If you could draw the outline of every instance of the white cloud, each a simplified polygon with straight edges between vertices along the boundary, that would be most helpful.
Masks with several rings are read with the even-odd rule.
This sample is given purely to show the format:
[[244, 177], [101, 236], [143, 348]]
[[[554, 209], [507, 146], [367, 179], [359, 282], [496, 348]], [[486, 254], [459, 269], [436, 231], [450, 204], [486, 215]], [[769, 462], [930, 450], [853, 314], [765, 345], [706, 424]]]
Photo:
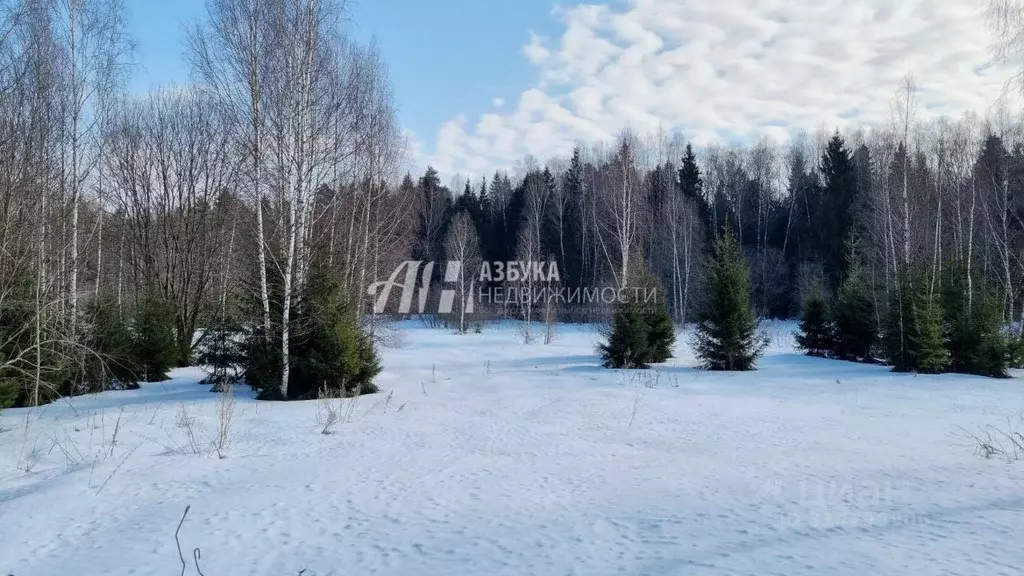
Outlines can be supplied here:
[[525, 88], [513, 107], [470, 120], [461, 115], [441, 127], [430, 162], [441, 171], [479, 171], [511, 166], [526, 153], [542, 159], [569, 151], [574, 141], [610, 139], [627, 125], [638, 130], [675, 129], [700, 142], [725, 136], [754, 139], [762, 135], [781, 137], [789, 130], [852, 124], [881, 125], [889, 119], [891, 97], [905, 74], [913, 74], [920, 89], [921, 117], [938, 114], [958, 115], [969, 109], [983, 113], [1000, 97], [1010, 70], [1001, 66], [988, 67], [990, 38], [983, 19], [984, 2], [974, 0], [820, 0], [813, 2], [774, 0], [633, 0], [628, 6], [584, 5], [559, 9], [555, 15], [565, 24], [560, 39], [547, 39], [532, 33], [522, 51], [538, 73], [534, 85]]
[[543, 46], [543, 38], [532, 32], [530, 34], [530, 42], [523, 46], [523, 51], [532, 64], [540, 64], [547, 60], [550, 55], [550, 51]]
[[505, 99], [498, 97], [496, 97], [492, 99], [492, 103], [495, 108], [499, 108], [503, 107], [505, 103]]

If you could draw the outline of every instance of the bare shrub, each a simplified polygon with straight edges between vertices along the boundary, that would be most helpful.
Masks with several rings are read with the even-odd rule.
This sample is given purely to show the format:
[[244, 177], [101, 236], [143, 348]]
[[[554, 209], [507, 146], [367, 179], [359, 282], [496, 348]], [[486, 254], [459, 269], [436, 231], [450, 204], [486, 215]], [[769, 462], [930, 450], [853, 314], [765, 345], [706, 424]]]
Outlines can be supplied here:
[[407, 336], [397, 323], [389, 321], [385, 316], [377, 315], [369, 319], [365, 328], [368, 334], [370, 334], [375, 344], [383, 348], [395, 349], [404, 347], [407, 343]]
[[321, 428], [321, 434], [328, 435], [332, 434], [334, 426], [340, 421], [342, 404], [343, 399], [334, 391], [323, 387], [320, 391], [317, 408], [317, 423]]
[[372, 411], [379, 406], [383, 405], [382, 413], [386, 414], [387, 409], [393, 397], [393, 390], [388, 393], [388, 395], [383, 399], [378, 401], [372, 405], [364, 412], [364, 416], [368, 415]]
[[235, 404], [232, 381], [222, 382], [219, 388], [217, 405], [218, 423], [217, 434], [213, 442], [213, 447], [219, 458], [225, 458], [227, 449], [230, 441], [230, 430], [234, 412]]
[[124, 411], [124, 407], [122, 406], [115, 424], [110, 443], [109, 449], [107, 453], [107, 457], [112, 457], [118, 442], [118, 436], [121, 429], [121, 424]]
[[[19, 456], [19, 460], [17, 466], [18, 469], [26, 473], [31, 473], [35, 468], [48, 450], [44, 451], [39, 445], [39, 437], [37, 436], [33, 441], [31, 449], [26, 454], [24, 443], [23, 448]], [[51, 443], [49, 450], [52, 450], [53, 446]]]
[[[98, 495], [125, 463], [134, 452], [144, 444], [140, 443], [134, 447], [123, 457], [121, 461], [107, 477], [104, 481], [98, 488], [95, 495]], [[91, 473], [90, 475], [90, 484], [91, 482]]]
[[962, 427], [957, 427], [957, 436], [967, 441], [968, 445], [973, 447], [977, 454], [987, 459], [995, 457], [1003, 458], [1008, 461], [1017, 461], [1024, 458], [1024, 435], [1014, 425], [1011, 419], [1007, 418], [1005, 428], [992, 425], [986, 425], [977, 432], [972, 432]]
[[347, 399], [347, 404], [345, 414], [343, 420], [345, 424], [351, 422], [353, 412], [354, 412], [356, 405], [362, 393], [362, 388], [359, 384], [351, 397]]
[[76, 466], [88, 460], [79, 449], [77, 444], [69, 435], [66, 429], [62, 426], [63, 438], [53, 435], [49, 435], [53, 446], [58, 448], [65, 458], [65, 464], [68, 466]]
[[176, 427], [185, 431], [188, 445], [179, 447], [182, 451], [186, 451], [196, 455], [202, 452], [200, 444], [197, 438], [198, 425], [195, 417], [190, 415], [186, 404], [183, 402], [176, 418]]
[[524, 344], [531, 344], [535, 342], [536, 336], [534, 332], [532, 323], [528, 320], [523, 320], [517, 323], [517, 334], [519, 335], [520, 341]]
[[543, 342], [546, 346], [552, 344], [556, 337], [558, 322], [558, 314], [555, 299], [549, 294], [545, 301], [542, 309], [543, 325]]

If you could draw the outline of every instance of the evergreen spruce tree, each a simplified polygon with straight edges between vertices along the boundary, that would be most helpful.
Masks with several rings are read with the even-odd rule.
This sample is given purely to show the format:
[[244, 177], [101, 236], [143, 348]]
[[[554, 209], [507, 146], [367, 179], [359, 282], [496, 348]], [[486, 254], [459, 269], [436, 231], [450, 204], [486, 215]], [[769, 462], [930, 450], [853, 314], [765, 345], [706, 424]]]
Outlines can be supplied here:
[[1010, 341], [1002, 331], [1002, 315], [1001, 302], [993, 296], [992, 290], [984, 286], [982, 291], [974, 296], [973, 309], [971, 318], [974, 331], [980, 338], [980, 345], [978, 351], [974, 356], [974, 362], [968, 366], [967, 373], [999, 378], [1008, 377], [1013, 352]]
[[644, 360], [649, 356], [647, 338], [647, 327], [642, 316], [629, 304], [619, 303], [613, 317], [612, 324], [606, 336], [607, 341], [599, 345], [598, 350], [602, 358], [604, 368], [648, 368], [648, 363]]
[[99, 392], [110, 389], [137, 389], [143, 363], [134, 350], [134, 341], [131, 329], [121, 316], [116, 303], [107, 298], [101, 297], [90, 304], [87, 310], [87, 319], [85, 341], [92, 352], [85, 357], [83, 379], [88, 392]]
[[482, 177], [480, 185], [478, 199], [478, 208], [477, 212], [474, 216], [474, 223], [478, 237], [480, 241], [482, 256], [486, 258], [492, 226], [491, 218], [493, 209], [491, 196], [488, 192], [486, 177]]
[[35, 287], [28, 282], [23, 282], [15, 285], [0, 307], [0, 361], [0, 400], [0, 409], [9, 407], [30, 405], [32, 400], [27, 393], [28, 385], [25, 372], [26, 366], [8, 366], [9, 359], [16, 357], [21, 351], [32, 345], [31, 333], [22, 327], [31, 325], [34, 317], [30, 306], [32, 293]]
[[938, 374], [944, 372], [949, 362], [949, 353], [945, 346], [942, 311], [937, 298], [928, 295], [927, 291], [923, 290], [917, 295], [914, 307], [914, 320], [909, 336], [909, 341], [916, 367], [916, 372], [924, 374]]
[[946, 341], [946, 332], [942, 306], [938, 297], [932, 294], [927, 275], [921, 271], [908, 269], [901, 272], [899, 288], [890, 305], [883, 343], [885, 357], [896, 372], [911, 372], [931, 374], [944, 372], [949, 365], [950, 356]]
[[713, 245], [711, 215], [711, 211], [705, 193], [703, 180], [696, 156], [691, 145], [688, 142], [678, 175], [679, 189], [683, 196], [694, 203], [697, 209], [697, 217], [700, 223], [700, 229], [708, 246]]
[[810, 292], [805, 300], [800, 325], [800, 331], [795, 338], [799, 349], [805, 351], [808, 356], [827, 357], [831, 356], [835, 347], [834, 334], [834, 326], [830, 319], [830, 313], [827, 303], [820, 290], [816, 289]]
[[16, 378], [0, 375], [0, 410], [15, 406], [17, 403], [21, 394], [20, 384]]
[[858, 361], [870, 361], [873, 357], [873, 352], [877, 339], [874, 300], [857, 253], [855, 241], [851, 240], [847, 247], [847, 258], [846, 273], [841, 284], [833, 316], [835, 329], [835, 354], [839, 359]]
[[633, 276], [632, 282], [624, 289], [625, 298], [618, 301], [610, 330], [606, 335], [607, 341], [597, 347], [606, 368], [648, 368], [651, 363], [663, 363], [672, 357], [672, 349], [676, 338], [674, 326], [667, 308], [664, 292], [652, 274], [645, 270]]
[[345, 295], [338, 284], [321, 273], [311, 278], [304, 301], [306, 308], [303, 321], [305, 327], [303, 335], [295, 348], [294, 383], [289, 383], [289, 392], [295, 398], [312, 398], [324, 392], [345, 396], [377, 393], [373, 380], [381, 370], [380, 361], [369, 335], [365, 333], [353, 314]]
[[174, 329], [174, 309], [166, 300], [153, 292], [148, 292], [140, 298], [132, 323], [133, 343], [133, 355], [138, 368], [138, 374], [141, 381], [150, 382], [162, 381], [168, 378], [168, 372], [174, 365], [177, 359], [177, 350]]
[[995, 377], [1005, 377], [1016, 353], [1001, 331], [1001, 311], [999, 302], [991, 296], [991, 291], [981, 282], [969, 290], [967, 280], [967, 271], [955, 262], [945, 266], [942, 282], [941, 299], [945, 320], [945, 334], [950, 354], [949, 371]]
[[1007, 351], [1006, 355], [1008, 368], [1019, 369], [1024, 368], [1024, 337], [1018, 336], [1014, 336], [1006, 339], [1006, 345]]
[[240, 379], [239, 368], [243, 366], [247, 360], [245, 344], [241, 337], [243, 332], [241, 326], [228, 314], [220, 314], [209, 328], [200, 347], [197, 362], [201, 365], [209, 367], [210, 373], [201, 383], [212, 385], [211, 391], [218, 392]]
[[749, 300], [749, 271], [736, 239], [727, 227], [715, 241], [713, 258], [707, 265], [706, 299], [697, 327], [693, 344], [697, 355], [704, 367], [710, 370], [752, 370], [768, 342], [759, 334], [759, 322], [752, 309]]
[[856, 168], [842, 138], [837, 131], [830, 141], [821, 159], [821, 171], [824, 181], [824, 189], [819, 197], [814, 226], [818, 232], [816, 240], [824, 266], [830, 292], [837, 293], [843, 275], [846, 250], [844, 244], [853, 232], [851, 225], [858, 186]]
[[583, 164], [580, 150], [577, 146], [573, 152], [569, 167], [565, 174], [563, 185], [563, 193], [566, 203], [564, 229], [562, 233], [562, 241], [564, 245], [564, 261], [560, 271], [563, 283], [566, 287], [580, 287], [584, 285], [583, 271], [584, 259], [583, 251], [584, 247], [583, 241], [585, 214], [585, 206], [583, 174]]
[[[317, 398], [322, 394], [333, 396], [351, 396], [378, 392], [373, 381], [382, 368], [371, 338], [363, 329], [351, 309], [347, 296], [336, 281], [330, 278], [326, 271], [318, 270], [311, 273], [303, 292], [302, 305], [294, 317], [292, 330], [295, 335], [290, 352], [288, 400]], [[245, 375], [246, 382], [260, 393], [257, 398], [271, 400], [286, 400], [278, 395], [281, 370], [280, 337], [264, 338], [259, 329], [251, 334], [248, 341]]]
[[675, 328], [667, 306], [667, 295], [664, 289], [651, 274], [645, 272], [642, 277], [636, 297], [644, 299], [641, 307], [644, 315], [644, 322], [648, 329], [647, 341], [649, 346], [649, 358], [651, 363], [663, 363], [672, 357], [676, 337]]

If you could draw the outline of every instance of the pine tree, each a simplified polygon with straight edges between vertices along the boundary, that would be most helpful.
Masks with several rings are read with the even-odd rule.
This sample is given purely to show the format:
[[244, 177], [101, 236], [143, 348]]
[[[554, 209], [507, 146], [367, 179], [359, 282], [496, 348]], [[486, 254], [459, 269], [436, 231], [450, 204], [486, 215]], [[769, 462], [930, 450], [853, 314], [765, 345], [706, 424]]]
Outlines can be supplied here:
[[830, 141], [821, 159], [821, 171], [825, 184], [818, 201], [814, 223], [815, 228], [818, 232], [817, 239], [820, 254], [825, 266], [825, 271], [830, 290], [834, 293], [838, 290], [844, 270], [845, 249], [844, 244], [854, 231], [850, 226], [854, 219], [853, 208], [855, 204], [857, 188], [856, 168], [842, 138], [837, 131]]
[[908, 338], [916, 367], [916, 372], [924, 374], [938, 374], [943, 372], [949, 363], [949, 353], [945, 346], [945, 340], [943, 334], [943, 325], [942, 312], [937, 298], [928, 295], [923, 289], [917, 297], [914, 308], [914, 322]]
[[664, 293], [657, 281], [647, 270], [635, 274], [624, 292], [625, 298], [618, 300], [610, 331], [606, 334], [607, 342], [599, 345], [598, 350], [603, 360], [603, 365], [608, 368], [648, 368], [651, 363], [662, 363], [672, 357], [672, 349], [676, 338], [674, 326], [667, 308]]
[[1007, 339], [1006, 344], [1007, 351], [1006, 356], [1008, 368], [1019, 369], [1024, 368], [1024, 337], [1016, 336]]
[[[312, 273], [303, 294], [303, 306], [294, 319], [294, 339], [290, 357], [288, 399], [312, 399], [324, 394], [335, 396], [350, 396], [375, 393], [378, 389], [372, 381], [380, 371], [380, 359], [369, 336], [358, 323], [351, 311], [347, 298], [337, 282], [330, 278], [325, 271], [317, 270]], [[281, 371], [280, 342], [268, 341], [255, 332], [249, 339], [245, 380], [259, 392], [259, 399], [281, 400], [278, 387]]]
[[98, 392], [109, 389], [133, 389], [137, 388], [144, 359], [136, 357], [132, 333], [129, 326], [123, 319], [115, 302], [101, 297], [88, 306], [86, 316], [89, 320], [85, 326], [87, 344], [92, 353], [86, 356], [83, 375], [89, 392]]
[[644, 360], [649, 356], [647, 336], [647, 327], [642, 315], [629, 305], [620, 303], [615, 312], [610, 330], [606, 335], [607, 342], [600, 344], [598, 350], [602, 358], [604, 368], [648, 368], [648, 363]]
[[800, 331], [795, 337], [798, 348], [804, 351], [811, 356], [828, 357], [832, 354], [835, 347], [834, 334], [834, 328], [830, 318], [828, 305], [820, 291], [816, 289], [809, 293], [805, 300], [800, 325]]
[[713, 245], [711, 218], [711, 211], [705, 193], [703, 180], [692, 145], [688, 143], [685, 152], [678, 174], [679, 188], [684, 197], [694, 202], [697, 208], [697, 216], [701, 224], [701, 228], [708, 246]]
[[707, 265], [706, 301], [699, 320], [693, 343], [697, 355], [704, 367], [710, 370], [752, 370], [767, 344], [766, 340], [759, 334], [759, 322], [750, 306], [749, 297], [749, 271], [734, 235], [727, 227], [715, 242], [713, 259]]
[[228, 314], [218, 315], [208, 330], [199, 348], [197, 363], [204, 366], [208, 366], [211, 372], [201, 383], [212, 385], [211, 391], [220, 392], [227, 386], [236, 382], [240, 376], [237, 372], [238, 368], [245, 365], [247, 361], [246, 348], [243, 341], [240, 337], [243, 331], [241, 325]]
[[865, 276], [857, 253], [855, 240], [848, 242], [846, 273], [842, 282], [834, 311], [835, 333], [835, 354], [839, 359], [858, 361], [867, 361], [873, 359], [873, 352], [877, 339], [877, 329], [875, 319], [875, 308], [870, 287]]
[[642, 305], [644, 321], [648, 329], [649, 358], [651, 363], [663, 363], [672, 357], [674, 344], [676, 339], [675, 328], [667, 306], [666, 292], [653, 276], [649, 273], [644, 273], [638, 285], [640, 289], [636, 293], [637, 297], [645, 299]]
[[486, 259], [488, 247], [488, 241], [492, 226], [492, 221], [491, 219], [493, 210], [491, 196], [488, 192], [486, 177], [483, 177], [480, 184], [478, 202], [478, 211], [474, 218], [474, 224], [476, 228], [477, 235], [480, 240], [482, 254]]
[[579, 147], [574, 149], [569, 168], [564, 176], [563, 191], [566, 203], [565, 222], [565, 228], [562, 233], [563, 241], [565, 245], [565, 260], [561, 272], [564, 285], [570, 287], [580, 287], [584, 285], [583, 273], [584, 259], [584, 198], [583, 165]]
[[899, 289], [891, 302], [883, 342], [884, 356], [896, 372], [912, 372], [932, 374], [944, 372], [949, 365], [950, 355], [947, 346], [943, 308], [937, 295], [932, 294], [926, 273], [919, 270], [906, 269], [900, 273]]
[[140, 380], [147, 382], [156, 382], [168, 379], [168, 372], [176, 360], [176, 352], [174, 328], [174, 310], [170, 303], [152, 291], [140, 297], [132, 324], [132, 331], [134, 336], [133, 353], [139, 372]]
[[1001, 313], [1000, 304], [983, 283], [978, 283], [969, 291], [967, 281], [967, 272], [962, 265], [951, 263], [945, 266], [942, 282], [941, 300], [945, 321], [945, 334], [950, 354], [949, 370], [953, 372], [1004, 378], [1016, 354], [1014, 349], [1001, 332]]

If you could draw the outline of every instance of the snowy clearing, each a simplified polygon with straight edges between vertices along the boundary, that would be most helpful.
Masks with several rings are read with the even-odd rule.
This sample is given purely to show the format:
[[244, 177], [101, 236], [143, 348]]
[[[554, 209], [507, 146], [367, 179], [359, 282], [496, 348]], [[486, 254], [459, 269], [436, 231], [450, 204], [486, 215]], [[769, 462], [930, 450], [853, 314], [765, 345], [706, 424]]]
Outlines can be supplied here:
[[27, 576], [78, 574], [178, 574], [182, 568], [173, 536], [186, 505], [192, 506], [179, 535], [189, 574], [196, 574], [191, 551], [200, 546], [203, 574], [313, 575], [340, 574], [436, 575], [767, 574], [801, 575], [928, 574], [1018, 574], [1024, 554], [1016, 539], [1024, 525], [1024, 462], [982, 458], [962, 431], [1021, 421], [1021, 382], [952, 375], [928, 377], [890, 374], [886, 368], [801, 357], [791, 350], [790, 325], [774, 326], [774, 344], [753, 373], [710, 373], [696, 370], [684, 335], [676, 347], [678, 357], [652, 371], [602, 370], [593, 348], [600, 337], [589, 329], [562, 327], [554, 345], [519, 345], [511, 327], [461, 337], [407, 323], [402, 347], [383, 351], [382, 393], [342, 406], [332, 434], [323, 435], [323, 406], [317, 402], [257, 403], [246, 387], [238, 387], [229, 444], [220, 459], [211, 447], [218, 425], [218, 396], [196, 382], [203, 374], [194, 368], [176, 371], [171, 381], [0, 414], [0, 573]]

